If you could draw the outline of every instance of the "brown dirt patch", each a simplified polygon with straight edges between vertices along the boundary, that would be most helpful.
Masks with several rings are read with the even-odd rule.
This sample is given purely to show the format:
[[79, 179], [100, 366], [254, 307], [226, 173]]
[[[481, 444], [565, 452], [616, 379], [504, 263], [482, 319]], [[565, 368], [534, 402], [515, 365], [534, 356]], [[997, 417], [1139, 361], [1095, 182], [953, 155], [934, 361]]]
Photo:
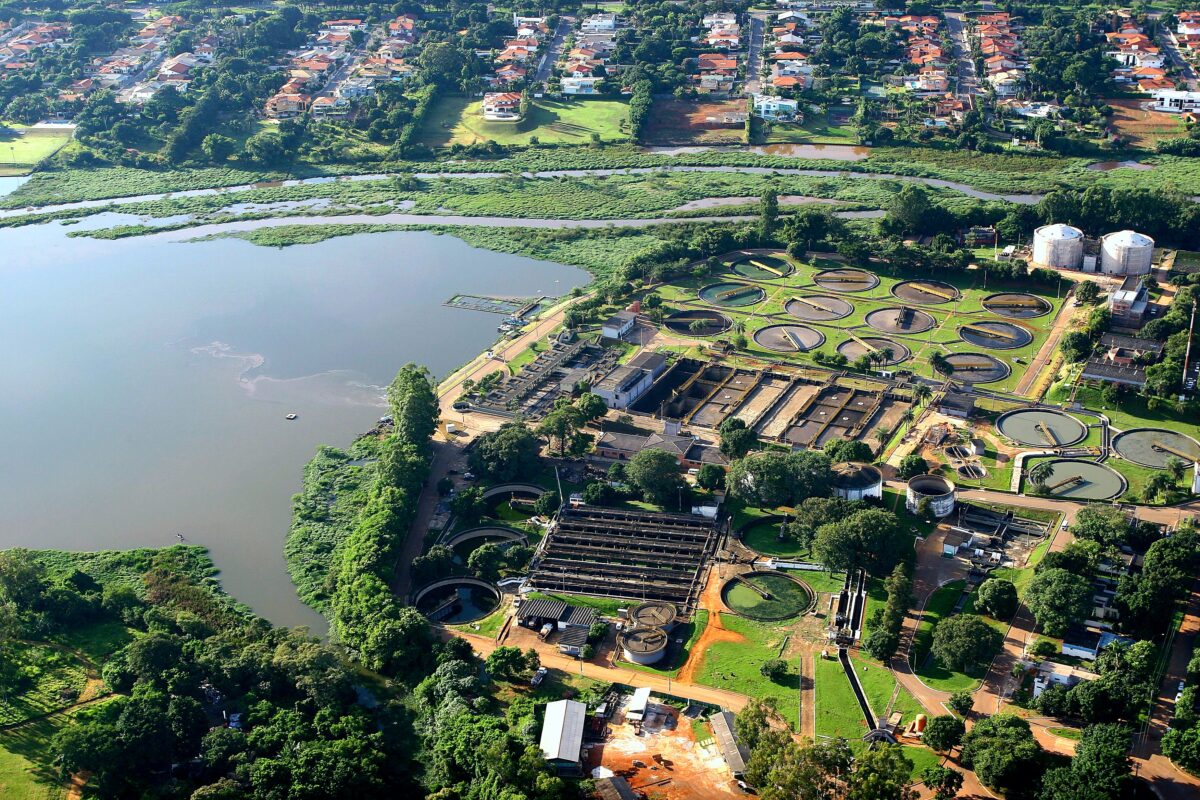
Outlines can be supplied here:
[[1105, 101], [1115, 110], [1111, 120], [1111, 125], [1122, 137], [1127, 139], [1133, 144], [1140, 147], [1152, 148], [1159, 140], [1177, 137], [1183, 134], [1184, 126], [1179, 115], [1162, 112], [1144, 110], [1142, 106], [1147, 100], [1125, 99]]
[[725, 144], [745, 144], [745, 123], [729, 124], [722, 122], [726, 113], [746, 113], [746, 100], [710, 101], [670, 100], [654, 100], [647, 127], [646, 141], [654, 145]]
[[677, 680], [682, 683], [695, 683], [694, 677], [708, 648], [717, 642], [741, 642], [745, 637], [741, 634], [724, 628], [720, 613], [725, 608], [720, 596], [721, 581], [715, 569], [710, 569], [705, 587], [700, 598], [700, 607], [709, 611], [708, 624], [689, 654], [689, 658], [680, 671]]

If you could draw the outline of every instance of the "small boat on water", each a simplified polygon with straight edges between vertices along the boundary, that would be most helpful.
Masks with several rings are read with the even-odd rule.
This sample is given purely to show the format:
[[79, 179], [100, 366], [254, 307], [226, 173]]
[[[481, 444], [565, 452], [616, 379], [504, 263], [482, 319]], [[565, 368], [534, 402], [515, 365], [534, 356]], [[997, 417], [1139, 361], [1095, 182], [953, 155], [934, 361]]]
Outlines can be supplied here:
[[288, 413], [284, 418], [291, 421], [298, 419], [298, 414], [294, 413]]

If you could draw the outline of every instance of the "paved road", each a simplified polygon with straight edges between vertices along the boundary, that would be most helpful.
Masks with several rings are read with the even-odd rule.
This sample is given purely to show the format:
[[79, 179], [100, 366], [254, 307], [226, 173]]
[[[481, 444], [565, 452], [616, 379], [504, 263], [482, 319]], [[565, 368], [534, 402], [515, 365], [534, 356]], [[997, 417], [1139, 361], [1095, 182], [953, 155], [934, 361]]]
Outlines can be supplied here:
[[1196, 71], [1181, 53], [1175, 34], [1164, 26], [1160, 26], [1159, 41], [1175, 66], [1179, 68], [1189, 90], [1197, 92], [1199, 84]]
[[749, 36], [746, 61], [746, 73], [745, 94], [750, 95], [760, 91], [760, 79], [766, 22], [768, 15], [765, 11], [749, 15]]
[[974, 63], [971, 57], [971, 46], [968, 38], [966, 21], [962, 12], [946, 12], [945, 16], [947, 28], [955, 56], [958, 62], [958, 82], [956, 91], [959, 97], [966, 98], [973, 94], [978, 86]]
[[564, 16], [560, 20], [553, 37], [534, 75], [533, 82], [542, 84], [542, 89], [546, 90], [546, 85], [552, 73], [554, 65], [558, 60], [565, 39], [572, 29], [575, 23], [575, 18], [570, 16]]

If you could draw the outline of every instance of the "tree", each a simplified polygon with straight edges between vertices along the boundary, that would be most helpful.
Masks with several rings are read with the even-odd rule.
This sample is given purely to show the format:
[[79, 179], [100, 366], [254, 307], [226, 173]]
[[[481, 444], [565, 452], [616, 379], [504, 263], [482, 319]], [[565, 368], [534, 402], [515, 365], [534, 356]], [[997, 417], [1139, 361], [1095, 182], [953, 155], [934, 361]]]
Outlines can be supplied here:
[[913, 764], [899, 745], [885, 744], [867, 750], [856, 757], [853, 764], [853, 770], [847, 782], [846, 800], [917, 800], [918, 792], [910, 786]]
[[1186, 470], [1185, 462], [1176, 457], [1172, 456], [1167, 459], [1165, 466], [1165, 470], [1170, 477], [1173, 484], [1177, 484], [1183, 480]]
[[417, 61], [421, 69], [424, 80], [428, 83], [447, 86], [457, 80], [462, 71], [465, 61], [462, 51], [454, 44], [450, 42], [432, 42], [423, 47]]
[[786, 662], [782, 659], [769, 659], [760, 664], [760, 673], [774, 683], [781, 683], [788, 674], [788, 667]]
[[947, 753], [960, 744], [965, 731], [965, 724], [956, 717], [949, 715], [940, 715], [928, 721], [922, 740], [925, 744], [935, 751], [941, 753]]
[[1093, 504], [1080, 509], [1071, 525], [1071, 531], [1076, 539], [1084, 539], [1100, 543], [1104, 547], [1119, 546], [1124, 543], [1130, 528], [1129, 520], [1121, 509], [1109, 505]]
[[717, 429], [720, 436], [720, 451], [730, 461], [742, 458], [758, 445], [758, 434], [748, 427], [743, 419], [731, 416], [722, 421]]
[[203, 139], [201, 147], [206, 156], [213, 161], [222, 162], [228, 159], [236, 149], [236, 142], [229, 137], [218, 134], [209, 134]]
[[287, 151], [279, 134], [274, 132], [264, 131], [250, 137], [245, 144], [245, 155], [251, 160], [264, 166], [277, 165], [283, 161]]
[[467, 567], [477, 578], [493, 582], [499, 579], [501, 571], [505, 564], [505, 552], [501, 545], [495, 542], [487, 542], [471, 552], [467, 560]]
[[629, 461], [627, 471], [629, 483], [644, 495], [646, 500], [664, 506], [676, 500], [683, 483], [677, 459], [666, 451], [655, 449], [645, 449], [634, 455]]
[[1176, 764], [1193, 773], [1200, 771], [1200, 726], [1194, 726], [1186, 729], [1171, 728], [1166, 731], [1161, 742], [1162, 752]]
[[509, 680], [528, 677], [531, 673], [526, 655], [518, 647], [508, 646], [501, 646], [493, 650], [486, 659], [485, 664], [489, 674], [498, 679]]
[[976, 591], [976, 604], [994, 618], [1001, 621], [1010, 619], [1017, 610], [1018, 598], [1015, 585], [1010, 581], [998, 578], [989, 578], [982, 583]]
[[696, 478], [697, 485], [704, 489], [712, 491], [721, 490], [725, 488], [725, 470], [717, 464], [703, 464], [699, 469]]
[[1100, 293], [1098, 285], [1094, 282], [1090, 280], [1084, 280], [1076, 284], [1075, 289], [1076, 298], [1081, 302], [1087, 305], [1094, 304], [1099, 297]]
[[929, 223], [932, 206], [927, 193], [923, 187], [915, 183], [907, 183], [894, 197], [888, 207], [886, 220], [900, 233], [925, 232]]
[[843, 519], [821, 526], [817, 531], [813, 546], [813, 552], [816, 559], [832, 572], [864, 568], [875, 575], [881, 576], [891, 571], [911, 546], [911, 538], [901, 530], [897, 516], [881, 509], [868, 508], [851, 514]]
[[965, 690], [951, 693], [951, 696], [947, 702], [948, 707], [955, 713], [964, 718], [973, 710], [974, 700], [972, 694]]
[[486, 508], [486, 502], [483, 496], [483, 489], [478, 486], [471, 486], [464, 489], [457, 494], [450, 503], [451, 509], [460, 523], [467, 526], [472, 526], [479, 522]]
[[762, 193], [760, 201], [760, 218], [759, 223], [760, 233], [763, 238], [770, 237], [774, 231], [779, 215], [779, 202], [777, 190], [772, 187], [767, 189]]
[[498, 430], [480, 435], [470, 453], [469, 462], [473, 470], [497, 481], [506, 482], [528, 478], [537, 472], [540, 467], [540, 444], [535, 434], [523, 421], [505, 422]]
[[903, 480], [907, 480], [918, 475], [925, 474], [928, 469], [927, 465], [923, 457], [916, 453], [912, 453], [904, 457], [901, 461], [898, 470], [899, 477]]
[[561, 499], [557, 491], [547, 491], [538, 497], [534, 502], [533, 507], [535, 514], [542, 516], [551, 516], [557, 512], [561, 503]]
[[727, 486], [732, 494], [750, 505], [766, 508], [773, 508], [808, 498], [827, 494], [832, 475], [829, 459], [825, 454], [813, 451], [800, 451], [789, 453], [774, 451], [761, 451], [752, 453], [732, 464], [727, 477]]
[[934, 792], [934, 800], [952, 800], [958, 795], [963, 783], [963, 774], [953, 769], [934, 764], [924, 769], [922, 773], [922, 780], [926, 787]]
[[1085, 331], [1073, 330], [1065, 333], [1060, 340], [1059, 348], [1066, 360], [1073, 363], [1081, 362], [1091, 354], [1094, 346], [1092, 338]]
[[1063, 635], [1071, 624], [1086, 618], [1091, 609], [1092, 591], [1089, 580], [1083, 576], [1073, 574], [1060, 568], [1038, 570], [1028, 587], [1025, 602], [1037, 622], [1047, 635], [1058, 637]]
[[974, 770], [984, 785], [1009, 797], [1029, 797], [1039, 783], [1043, 769], [1043, 752], [1033, 736], [1028, 722], [1012, 714], [999, 714], [979, 720], [963, 738], [961, 756], [961, 765]]
[[1003, 637], [980, 617], [972, 614], [956, 614], [938, 622], [933, 631], [931, 653], [944, 666], [951, 670], [961, 672], [972, 672], [985, 665], [1000, 648], [1003, 642]]
[[387, 395], [396, 436], [407, 443], [420, 444], [422, 451], [427, 451], [428, 443], [437, 427], [440, 412], [431, 373], [424, 367], [409, 362], [401, 368], [387, 389]]
[[575, 400], [574, 404], [584, 420], [589, 422], [604, 416], [607, 411], [607, 406], [603, 399], [590, 391], [582, 394]]
[[822, 450], [833, 463], [848, 462], [871, 462], [875, 457], [869, 445], [862, 441], [843, 439], [831, 439], [824, 446]]
[[612, 501], [614, 493], [613, 489], [604, 481], [591, 481], [585, 487], [583, 493], [583, 501], [589, 505], [594, 505], [603, 506], [608, 504]]
[[559, 443], [559, 455], [565, 455], [569, 443], [585, 422], [583, 415], [578, 408], [568, 403], [564, 403], [557, 406], [546, 415], [538, 426], [537, 433], [545, 437], [551, 442], [557, 438]]
[[1029, 471], [1029, 479], [1035, 493], [1041, 493], [1045, 491], [1046, 483], [1053, 474], [1054, 464], [1050, 461], [1044, 460], [1036, 463]]

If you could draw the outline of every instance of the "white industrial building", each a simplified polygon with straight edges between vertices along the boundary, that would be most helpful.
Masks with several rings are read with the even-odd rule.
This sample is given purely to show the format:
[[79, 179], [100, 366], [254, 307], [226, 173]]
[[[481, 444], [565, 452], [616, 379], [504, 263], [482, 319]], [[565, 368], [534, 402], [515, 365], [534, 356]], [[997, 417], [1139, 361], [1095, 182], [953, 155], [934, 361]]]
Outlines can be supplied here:
[[1101, 238], [1101, 270], [1104, 274], [1115, 275], [1140, 275], [1149, 274], [1152, 269], [1154, 242], [1152, 238], [1130, 230], [1124, 230], [1107, 234]]
[[1064, 224], [1053, 224], [1039, 227], [1034, 234], [1032, 263], [1037, 266], [1072, 269], [1079, 269], [1083, 260], [1084, 234], [1080, 229]]
[[559, 700], [547, 704], [544, 723], [541, 731], [540, 748], [546, 761], [558, 771], [571, 771], [578, 770], [580, 766], [583, 735], [587, 706], [583, 703], [570, 700]]

